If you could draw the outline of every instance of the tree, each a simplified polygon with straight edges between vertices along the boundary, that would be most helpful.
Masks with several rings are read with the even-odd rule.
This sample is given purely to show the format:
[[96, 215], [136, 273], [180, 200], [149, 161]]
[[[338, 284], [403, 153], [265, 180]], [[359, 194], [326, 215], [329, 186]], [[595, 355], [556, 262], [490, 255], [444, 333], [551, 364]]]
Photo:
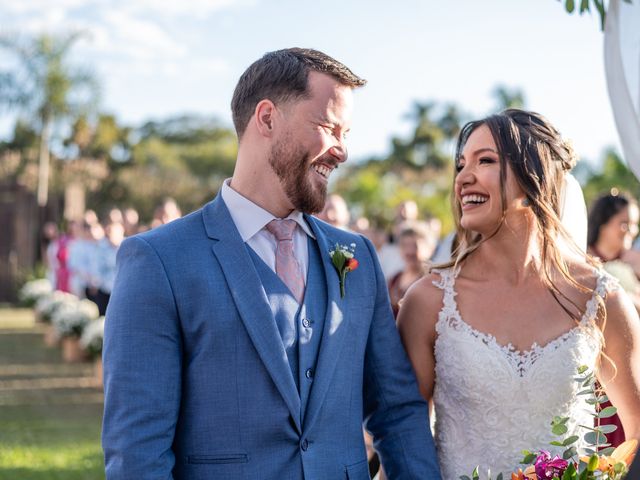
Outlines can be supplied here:
[[[592, 4], [594, 6], [599, 16], [600, 20], [601, 30], [605, 30], [604, 29], [606, 18], [606, 8], [603, 0], [580, 0], [579, 13], [581, 15], [585, 12], [590, 12]], [[565, 1], [564, 2], [565, 8], [568, 13], [571, 14], [575, 11], [576, 7], [576, 0], [557, 0], [561, 2]], [[632, 3], [632, 0], [622, 0], [628, 3]]]
[[94, 105], [97, 99], [97, 86], [93, 77], [89, 72], [69, 65], [68, 58], [71, 48], [83, 36], [79, 31], [65, 35], [55, 36], [45, 34], [33, 38], [23, 39], [5, 35], [0, 37], [0, 46], [13, 54], [18, 62], [14, 70], [4, 72], [0, 72], [0, 104], [12, 108], [17, 108], [33, 121], [39, 140], [39, 159], [37, 197], [39, 206], [44, 207], [48, 201], [50, 158], [50, 144], [54, 127], [59, 121], [75, 116]]
[[496, 101], [497, 107], [496, 111], [500, 111], [511, 108], [516, 108], [521, 109], [525, 107], [526, 102], [524, 94], [519, 88], [510, 89], [502, 84], [494, 88], [492, 93]]
[[576, 168], [576, 177], [582, 180], [583, 189], [587, 205], [589, 205], [599, 196], [608, 192], [613, 188], [627, 193], [636, 198], [640, 198], [640, 183], [622, 159], [615, 150], [611, 148], [606, 151], [597, 170], [591, 169], [589, 165], [583, 162], [579, 162]]

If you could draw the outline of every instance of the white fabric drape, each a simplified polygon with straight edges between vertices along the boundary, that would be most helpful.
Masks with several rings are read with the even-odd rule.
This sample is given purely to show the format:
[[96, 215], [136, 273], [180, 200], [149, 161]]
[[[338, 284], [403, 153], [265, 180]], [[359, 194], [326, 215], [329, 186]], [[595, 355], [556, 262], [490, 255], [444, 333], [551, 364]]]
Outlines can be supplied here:
[[632, 4], [619, 0], [610, 0], [606, 18], [604, 40], [604, 56], [606, 77], [609, 96], [618, 133], [621, 141], [624, 158], [636, 177], [640, 179], [640, 1], [634, 0]]

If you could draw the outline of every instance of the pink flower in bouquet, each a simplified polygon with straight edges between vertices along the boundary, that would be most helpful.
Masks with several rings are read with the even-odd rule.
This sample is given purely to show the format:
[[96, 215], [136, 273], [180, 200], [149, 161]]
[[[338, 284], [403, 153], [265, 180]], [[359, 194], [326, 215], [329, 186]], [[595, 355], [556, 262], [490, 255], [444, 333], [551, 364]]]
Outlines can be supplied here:
[[551, 480], [555, 477], [557, 478], [561, 477], [568, 466], [569, 462], [556, 455], [556, 456], [552, 458], [549, 452], [542, 449], [535, 461], [535, 472], [539, 480]]

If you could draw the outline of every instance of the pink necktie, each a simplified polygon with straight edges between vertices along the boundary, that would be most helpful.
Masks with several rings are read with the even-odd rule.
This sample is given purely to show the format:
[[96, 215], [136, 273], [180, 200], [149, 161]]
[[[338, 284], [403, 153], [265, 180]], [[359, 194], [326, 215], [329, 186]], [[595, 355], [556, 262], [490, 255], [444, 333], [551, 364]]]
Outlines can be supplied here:
[[296, 227], [296, 221], [289, 219], [275, 219], [266, 225], [266, 229], [273, 234], [277, 241], [276, 256], [276, 273], [290, 290], [298, 302], [302, 302], [304, 290], [304, 283], [299, 266], [294, 254], [293, 243], [293, 233]]

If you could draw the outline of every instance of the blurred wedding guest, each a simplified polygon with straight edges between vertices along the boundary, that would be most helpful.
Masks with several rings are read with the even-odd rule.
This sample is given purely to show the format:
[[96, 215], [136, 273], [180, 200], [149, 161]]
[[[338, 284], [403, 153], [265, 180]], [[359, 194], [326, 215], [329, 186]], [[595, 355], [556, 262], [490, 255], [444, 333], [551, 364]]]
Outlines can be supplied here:
[[388, 283], [388, 287], [392, 308], [395, 316], [397, 316], [400, 302], [408, 288], [428, 271], [428, 261], [433, 253], [435, 248], [435, 243], [430, 233], [428, 225], [424, 222], [414, 222], [412, 223], [407, 223], [405, 228], [400, 232], [398, 239], [398, 245], [405, 267], [393, 276]]
[[106, 215], [107, 219], [107, 223], [118, 223], [123, 224], [124, 220], [123, 213], [121, 209], [117, 207], [113, 207], [111, 208], [110, 208]]
[[161, 225], [166, 224], [181, 217], [182, 216], [181, 211], [178, 205], [174, 199], [167, 197], [155, 210], [153, 219], [151, 223], [151, 228], [155, 228]]
[[114, 283], [116, 271], [116, 258], [117, 252], [124, 238], [124, 227], [121, 223], [111, 222], [104, 225], [105, 237], [98, 242], [95, 252], [92, 269], [93, 269], [94, 285], [87, 292], [87, 297], [96, 303], [99, 309], [100, 315], [105, 315], [107, 307]]
[[74, 220], [68, 221], [66, 232], [56, 240], [56, 259], [57, 263], [55, 273], [55, 289], [65, 292], [71, 292], [71, 272], [68, 264], [69, 250], [71, 245], [77, 237], [81, 235], [81, 228], [79, 223]]
[[72, 293], [80, 298], [86, 297], [86, 289], [92, 285], [92, 271], [91, 267], [95, 251], [97, 240], [92, 237], [92, 226], [83, 221], [80, 225], [79, 233], [77, 237], [68, 247], [68, 256], [67, 263], [70, 274], [69, 286]]
[[350, 228], [354, 232], [362, 234], [372, 242], [377, 253], [384, 246], [387, 240], [387, 236], [384, 231], [370, 222], [368, 218], [362, 216], [353, 221]]
[[346, 202], [339, 194], [332, 194], [327, 197], [323, 210], [317, 215], [317, 217], [335, 227], [344, 230], [348, 230], [350, 219], [350, 213]]
[[95, 211], [95, 210], [90, 209], [86, 209], [83, 215], [83, 218], [84, 222], [92, 226], [98, 224], [99, 224], [99, 220], [98, 216]]
[[640, 312], [640, 283], [637, 272], [640, 272], [640, 253], [632, 249], [633, 240], [638, 234], [639, 209], [635, 200], [622, 193], [617, 192], [614, 188], [613, 193], [602, 195], [593, 204], [589, 213], [587, 242], [588, 246], [588, 252], [602, 261], [605, 269], [619, 280], [621, 285], [631, 296], [634, 301], [636, 307]]
[[137, 210], [131, 207], [127, 207], [123, 212], [123, 216], [125, 232], [125, 236], [129, 236], [137, 234], [139, 231], [140, 226], [139, 223], [139, 215]]
[[57, 267], [57, 261], [56, 257], [57, 251], [57, 241], [59, 233], [57, 225], [53, 222], [46, 222], [43, 226], [40, 247], [41, 248], [40, 257], [43, 263], [45, 270], [47, 279], [51, 282], [51, 285], [55, 285], [55, 271]]
[[395, 214], [391, 228], [390, 240], [384, 244], [378, 252], [381, 265], [385, 279], [388, 281], [404, 268], [404, 262], [397, 243], [398, 235], [407, 222], [417, 221], [418, 217], [418, 207], [415, 201], [411, 200], [407, 200], [400, 203], [396, 208]]
[[[600, 196], [593, 204], [589, 213], [588, 221], [587, 242], [588, 253], [598, 258], [602, 261], [604, 269], [610, 274], [618, 279], [622, 287], [630, 296], [637, 310], [640, 311], [640, 283], [637, 272], [640, 265], [639, 252], [632, 250], [633, 240], [638, 234], [639, 229], [638, 225], [640, 214], [636, 201], [624, 194], [620, 193], [613, 188], [611, 193]], [[618, 426], [617, 430], [606, 435], [608, 442], [613, 446], [619, 446], [625, 439], [624, 430], [618, 415], [600, 420], [602, 424], [612, 424]], [[611, 404], [605, 403], [603, 409]]]

